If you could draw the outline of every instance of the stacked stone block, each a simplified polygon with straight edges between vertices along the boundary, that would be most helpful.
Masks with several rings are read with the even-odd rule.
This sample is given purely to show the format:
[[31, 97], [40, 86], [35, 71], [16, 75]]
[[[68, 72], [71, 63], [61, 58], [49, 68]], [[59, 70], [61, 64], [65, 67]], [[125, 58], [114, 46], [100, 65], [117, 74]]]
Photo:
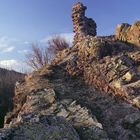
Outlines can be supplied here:
[[81, 3], [79, 2], [75, 4], [72, 9], [72, 14], [73, 26], [75, 35], [74, 38], [74, 44], [76, 44], [76, 43], [81, 41], [83, 39], [88, 36], [96, 36], [96, 25], [95, 21], [90, 18], [87, 18], [85, 15], [85, 10], [88, 8]]

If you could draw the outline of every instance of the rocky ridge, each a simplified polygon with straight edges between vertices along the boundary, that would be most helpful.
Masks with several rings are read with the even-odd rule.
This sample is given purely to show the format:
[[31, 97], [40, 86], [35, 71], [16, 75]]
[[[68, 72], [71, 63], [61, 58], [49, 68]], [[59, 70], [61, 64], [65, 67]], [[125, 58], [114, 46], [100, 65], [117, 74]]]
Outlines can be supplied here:
[[[5, 117], [5, 127], [0, 130], [0, 140], [19, 140], [17, 139], [26, 140], [56, 140], [54, 139], [63, 140], [122, 140], [140, 140], [140, 60], [140, 43], [138, 42], [140, 34], [140, 24], [135, 24], [129, 27], [129, 31], [127, 26], [118, 26], [114, 36], [100, 37], [96, 36], [96, 23], [92, 20], [89, 19], [84, 16], [86, 8], [81, 2], [74, 5], [72, 14], [75, 34], [73, 47], [66, 49], [58, 54], [56, 56], [50, 65], [45, 66], [39, 70], [34, 72], [26, 77], [24, 82], [20, 83], [16, 88], [16, 94], [14, 98], [14, 110]], [[135, 31], [130, 33], [130, 29]], [[92, 24], [94, 26], [88, 26]]]

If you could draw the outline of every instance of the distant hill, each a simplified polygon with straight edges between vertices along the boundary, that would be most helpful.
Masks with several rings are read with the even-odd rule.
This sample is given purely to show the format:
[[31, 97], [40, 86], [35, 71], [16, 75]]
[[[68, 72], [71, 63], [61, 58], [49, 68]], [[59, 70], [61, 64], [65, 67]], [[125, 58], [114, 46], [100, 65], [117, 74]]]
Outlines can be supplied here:
[[14, 95], [14, 90], [16, 81], [20, 81], [24, 79], [25, 74], [20, 73], [12, 70], [8, 70], [3, 68], [0, 68], [0, 127], [2, 127], [3, 121], [3, 117], [5, 116], [6, 112], [11, 111], [13, 107], [12, 104], [12, 99]]

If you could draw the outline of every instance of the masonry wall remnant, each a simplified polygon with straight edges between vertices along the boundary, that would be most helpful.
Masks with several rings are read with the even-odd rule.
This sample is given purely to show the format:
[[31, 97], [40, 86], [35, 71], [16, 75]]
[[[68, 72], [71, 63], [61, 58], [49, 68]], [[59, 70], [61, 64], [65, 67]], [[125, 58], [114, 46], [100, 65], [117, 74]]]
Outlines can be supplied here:
[[75, 34], [74, 39], [74, 44], [81, 41], [83, 39], [88, 36], [96, 36], [96, 24], [94, 20], [90, 18], [87, 18], [85, 15], [85, 10], [88, 8], [81, 3], [79, 2], [75, 4], [72, 8], [72, 14], [73, 26], [73, 30]]

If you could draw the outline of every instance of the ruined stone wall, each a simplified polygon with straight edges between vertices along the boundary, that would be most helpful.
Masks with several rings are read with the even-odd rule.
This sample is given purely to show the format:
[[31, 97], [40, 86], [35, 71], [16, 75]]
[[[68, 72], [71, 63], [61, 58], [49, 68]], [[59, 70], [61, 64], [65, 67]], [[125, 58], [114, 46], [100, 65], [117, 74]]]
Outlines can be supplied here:
[[95, 21], [90, 18], [87, 18], [85, 15], [85, 10], [88, 8], [81, 3], [79, 2], [75, 4], [72, 9], [72, 13], [73, 27], [75, 35], [74, 38], [74, 44], [76, 44], [76, 43], [81, 41], [84, 38], [88, 36], [96, 36], [96, 25]]

